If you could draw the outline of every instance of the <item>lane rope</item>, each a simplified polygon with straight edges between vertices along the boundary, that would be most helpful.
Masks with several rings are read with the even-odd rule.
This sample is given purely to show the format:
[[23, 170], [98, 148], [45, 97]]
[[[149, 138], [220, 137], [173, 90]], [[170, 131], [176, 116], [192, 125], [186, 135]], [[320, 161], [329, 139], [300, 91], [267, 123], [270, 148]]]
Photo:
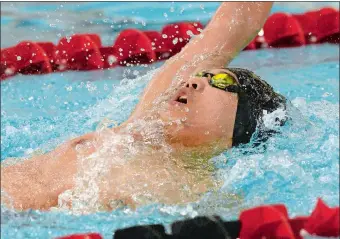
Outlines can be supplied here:
[[[76, 70], [80, 71], [106, 69], [121, 66], [143, 65], [165, 60], [176, 54], [190, 41], [191, 37], [200, 33], [204, 27], [200, 22], [179, 22], [165, 25], [160, 32], [150, 30], [144, 31], [136, 29], [126, 29], [119, 33], [112, 46], [102, 46], [101, 38], [96, 34], [78, 34], [60, 39], [56, 46], [51, 42], [42, 42], [24, 41], [12, 47], [1, 49], [0, 72], [0, 80], [7, 79], [17, 74], [44, 74], [69, 70]], [[267, 20], [259, 33], [244, 50], [253, 50], [267, 48], [298, 47], [310, 44], [331, 43], [340, 44], [339, 11], [332, 8], [323, 8], [315, 11], [310, 11], [303, 14], [273, 13]]]
[[[117, 239], [136, 238], [141, 239], [162, 238], [167, 239], [190, 238], [209, 238], [220, 239], [218, 238], [245, 239], [263, 238], [280, 239], [302, 239], [307, 236], [329, 237], [336, 238], [340, 237], [339, 207], [332, 208], [328, 206], [320, 199], [318, 199], [316, 206], [312, 213], [308, 216], [298, 216], [293, 218], [289, 218], [287, 208], [282, 204], [260, 206], [245, 210], [240, 213], [239, 220], [235, 221], [223, 221], [219, 216], [207, 217], [198, 217], [181, 221], [177, 221], [171, 224], [171, 235], [167, 234], [163, 225], [157, 224], [131, 227], [115, 231], [113, 239]], [[86, 233], [84, 234], [76, 234], [55, 238], [58, 239], [103, 239], [102, 235], [98, 233]]]

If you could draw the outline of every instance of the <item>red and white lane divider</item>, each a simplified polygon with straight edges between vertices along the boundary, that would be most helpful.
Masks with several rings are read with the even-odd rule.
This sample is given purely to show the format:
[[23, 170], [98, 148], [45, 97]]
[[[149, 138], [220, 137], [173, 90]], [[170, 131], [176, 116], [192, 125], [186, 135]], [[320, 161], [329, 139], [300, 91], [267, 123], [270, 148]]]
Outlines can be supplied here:
[[[275, 205], [269, 205], [261, 206], [242, 211], [239, 217], [239, 221], [234, 221], [233, 225], [240, 224], [239, 229], [232, 228], [233, 231], [237, 231], [235, 238], [246, 239], [264, 238], [279, 239], [301, 239], [305, 236], [310, 235], [322, 237], [339, 237], [340, 235], [339, 207], [331, 208], [326, 205], [321, 199], [318, 199], [317, 205], [311, 215], [307, 216], [301, 216], [293, 218], [289, 218], [287, 210], [285, 206], [281, 204]], [[87, 234], [77, 234], [56, 238], [57, 239], [102, 239], [103, 237], [97, 233], [89, 233]], [[166, 235], [166, 238], [184, 238], [183, 235]], [[150, 238], [146, 235], [142, 235], [137, 238]], [[129, 238], [125, 236], [125, 237], [120, 234], [121, 238]], [[130, 230], [129, 228], [124, 230], [126, 231]], [[152, 225], [147, 226], [152, 228]], [[230, 222], [224, 222], [227, 224]], [[210, 232], [211, 235], [214, 232]]]
[[[198, 22], [183, 22], [165, 25], [161, 32], [153, 31], [143, 31], [135, 29], [126, 29], [119, 34], [112, 46], [102, 46], [100, 37], [95, 34], [78, 34], [60, 39], [57, 46], [50, 42], [42, 42], [24, 41], [10, 48], [1, 49], [0, 72], [0, 80], [6, 79], [17, 74], [42, 74], [72, 70], [90, 70], [105, 69], [120, 66], [126, 66], [146, 64], [164, 60], [176, 54], [188, 43], [192, 36], [197, 35], [204, 29], [203, 25]], [[263, 28], [244, 50], [252, 50], [266, 48], [296, 47], [309, 44], [328, 43], [340, 44], [339, 11], [332, 8], [323, 8], [322, 9], [299, 14], [275, 13], [270, 16], [265, 23]]]

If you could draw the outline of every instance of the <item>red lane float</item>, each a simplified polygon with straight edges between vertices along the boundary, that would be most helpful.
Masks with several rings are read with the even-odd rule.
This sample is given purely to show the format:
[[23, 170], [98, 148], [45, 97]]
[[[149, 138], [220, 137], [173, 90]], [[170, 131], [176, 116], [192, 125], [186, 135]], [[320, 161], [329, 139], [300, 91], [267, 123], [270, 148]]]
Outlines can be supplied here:
[[1, 80], [14, 75], [17, 73], [26, 74], [40, 74], [53, 72], [51, 66], [49, 62], [49, 59], [45, 51], [38, 44], [33, 42], [26, 41], [20, 43], [13, 47], [1, 50], [0, 73], [0, 78]]
[[300, 25], [298, 21], [292, 16], [288, 14], [282, 13], [275, 13], [268, 18], [264, 25], [263, 29], [264, 33], [264, 37], [268, 45], [268, 46], [277, 48], [286, 47], [295, 47], [305, 45], [304, 34]]
[[200, 34], [200, 33], [203, 29], [203, 25], [201, 23], [197, 22], [186, 22], [184, 23], [179, 23], [169, 24], [165, 26], [162, 30], [162, 37], [164, 38], [164, 42], [166, 46], [167, 46], [171, 53], [170, 56], [172, 56], [178, 53], [189, 41], [192, 37], [192, 36]]
[[130, 64], [148, 64], [156, 61], [156, 56], [155, 52], [152, 48], [152, 43], [148, 36], [143, 32], [139, 30], [135, 29], [126, 29], [121, 32], [118, 36], [115, 42], [114, 47], [115, 51], [115, 55], [118, 61], [118, 64], [124, 66]]
[[306, 43], [311, 44], [327, 42], [338, 44], [340, 43], [339, 17], [339, 12], [332, 8], [324, 8], [317, 11], [311, 11], [304, 14], [296, 14], [292, 16], [298, 21], [302, 28], [305, 36]]
[[[112, 46], [102, 46], [100, 37], [95, 34], [78, 34], [60, 39], [57, 46], [50, 42], [22, 42], [15, 46], [1, 50], [0, 73], [0, 81], [18, 73], [25, 74], [42, 74], [70, 70], [90, 70], [105, 69], [120, 66], [127, 66], [145, 64], [150, 64], [154, 62], [164, 60], [178, 53], [189, 41], [195, 35], [199, 34], [204, 26], [198, 22], [184, 22], [165, 25], [161, 31], [143, 31], [135, 29], [126, 29], [119, 34]], [[331, 8], [323, 8], [316, 11], [311, 11], [304, 14], [296, 14], [276, 13], [271, 15], [265, 23], [263, 28], [244, 50], [252, 50], [266, 48], [294, 47], [318, 43], [340, 43], [339, 11]]]
[[55, 45], [53, 43], [49, 42], [37, 42], [37, 43], [45, 52], [47, 56], [52, 69], [52, 71], [53, 71], [57, 70], [58, 66], [55, 62], [55, 53], [57, 49]]
[[339, 207], [333, 208], [328, 207], [321, 199], [318, 199], [318, 201], [315, 209], [304, 225], [305, 230], [310, 234], [325, 237], [339, 237], [340, 233], [340, 221], [339, 223], [340, 216], [339, 211]]
[[152, 50], [155, 52], [157, 60], [164, 60], [170, 58], [172, 50], [169, 47], [165, 42], [164, 39], [160, 33], [156, 31], [145, 31], [144, 34], [150, 39], [152, 46]]
[[328, 207], [321, 199], [318, 199], [317, 205], [312, 213], [309, 217], [297, 217], [289, 220], [287, 210], [284, 205], [275, 205], [263, 206], [243, 211], [240, 216], [240, 220], [242, 223], [242, 229], [240, 233], [240, 239], [261, 238], [265, 237], [268, 238], [281, 238], [302, 239], [302, 236], [306, 234], [324, 237], [338, 237], [340, 234], [339, 211], [339, 207], [333, 208]]
[[240, 238], [244, 239], [259, 238], [294, 238], [294, 234], [289, 224], [288, 218], [288, 214], [287, 210], [284, 205], [274, 205], [270, 206], [263, 206], [243, 211], [240, 216], [240, 220], [242, 223], [242, 229], [240, 233]]
[[57, 69], [61, 71], [66, 70], [89, 70], [102, 69], [104, 64], [102, 58], [100, 50], [101, 42], [99, 37], [93, 34], [89, 34], [77, 35], [77, 34], [67, 38], [65, 37], [61, 39], [56, 47], [54, 58], [56, 63], [60, 67]]
[[316, 36], [320, 43], [328, 42], [332, 43], [339, 44], [340, 42], [339, 17], [339, 11], [334, 10], [334, 9], [329, 8], [327, 9], [323, 9], [319, 11], [320, 19], [317, 25], [318, 26], [318, 30]]
[[85, 234], [75, 234], [61, 237], [55, 238], [58, 239], [103, 239], [103, 237], [98, 233], [89, 233]]
[[[281, 239], [303, 239], [304, 236], [310, 235], [322, 237], [340, 237], [339, 207], [331, 208], [326, 205], [320, 198], [318, 200], [315, 208], [310, 216], [302, 216], [293, 218], [289, 218], [287, 210], [285, 206], [281, 204], [275, 205], [265, 205], [245, 210], [240, 214], [239, 218], [240, 226], [237, 238], [244, 239], [264, 238]], [[99, 234], [91, 233], [89, 234], [76, 234], [57, 238], [60, 239], [99, 239], [103, 238]], [[167, 235], [167, 238], [178, 238], [178, 235]], [[141, 235], [139, 238], [148, 238], [150, 237]], [[150, 228], [153, 225], [149, 225]]]
[[117, 66], [118, 62], [116, 55], [115, 57], [116, 53], [114, 47], [108, 46], [110, 47], [102, 47], [99, 49], [102, 56], [102, 60], [104, 65], [103, 64], [103, 69], [111, 68], [112, 67]]

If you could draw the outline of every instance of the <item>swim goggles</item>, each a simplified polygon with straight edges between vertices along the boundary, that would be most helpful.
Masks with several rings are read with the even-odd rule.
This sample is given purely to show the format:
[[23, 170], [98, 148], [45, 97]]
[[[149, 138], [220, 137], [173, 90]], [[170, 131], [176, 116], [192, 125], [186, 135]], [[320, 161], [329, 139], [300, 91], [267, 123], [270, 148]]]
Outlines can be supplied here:
[[235, 93], [239, 93], [240, 89], [238, 81], [234, 77], [227, 73], [222, 73], [214, 74], [207, 72], [204, 71], [197, 74], [195, 75], [198, 77], [207, 77], [209, 80], [209, 84], [213, 87], [226, 91]]

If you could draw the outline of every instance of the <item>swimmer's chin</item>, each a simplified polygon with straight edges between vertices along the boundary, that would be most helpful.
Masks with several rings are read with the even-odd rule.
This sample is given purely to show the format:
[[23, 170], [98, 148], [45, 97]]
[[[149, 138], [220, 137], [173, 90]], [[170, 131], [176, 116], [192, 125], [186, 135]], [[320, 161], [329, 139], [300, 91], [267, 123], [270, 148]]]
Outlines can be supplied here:
[[182, 119], [186, 119], [183, 117], [175, 117], [172, 115], [166, 114], [162, 115], [161, 113], [160, 118], [162, 121], [164, 126], [164, 130], [167, 141], [172, 141], [168, 139], [178, 136], [177, 135], [183, 134], [186, 130], [190, 129], [188, 127], [187, 121]]

